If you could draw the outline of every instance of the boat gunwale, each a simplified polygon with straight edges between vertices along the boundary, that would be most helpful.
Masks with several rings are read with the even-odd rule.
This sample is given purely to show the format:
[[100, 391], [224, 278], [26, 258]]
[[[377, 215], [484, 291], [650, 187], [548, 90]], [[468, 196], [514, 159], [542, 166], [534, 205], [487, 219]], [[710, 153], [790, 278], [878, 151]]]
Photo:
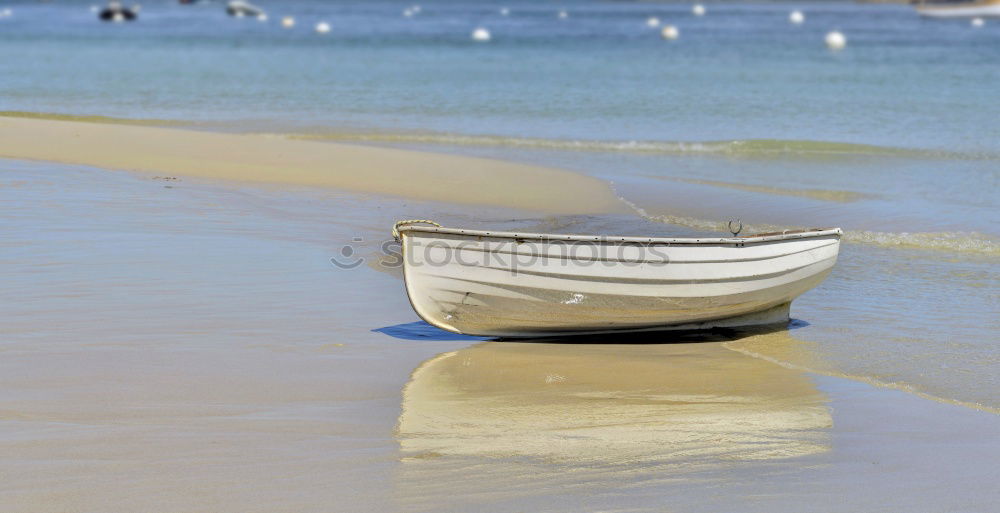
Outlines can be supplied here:
[[919, 11], [922, 9], [932, 10], [945, 9], [957, 9], [987, 7], [1000, 6], [1000, 0], [955, 0], [951, 1], [931, 0], [919, 0], [911, 4]]
[[548, 241], [575, 241], [652, 244], [737, 244], [741, 245], [790, 240], [835, 236], [840, 237], [843, 233], [842, 228], [829, 228], [802, 230], [796, 230], [748, 236], [691, 238], [647, 237], [566, 234], [553, 234], [522, 232], [493, 231], [414, 225], [405, 225], [398, 228], [399, 233], [413, 232], [436, 233], [480, 238], [484, 237], [506, 239], [517, 241], [526, 239]]
[[[778, 254], [747, 258], [730, 258], [711, 260], [672, 260], [668, 262], [673, 265], [682, 264], [686, 265], [695, 264], [722, 264], [752, 262], [760, 262], [799, 254], [830, 246], [839, 243], [839, 238], [838, 241], [819, 246]], [[576, 255], [553, 255], [542, 253], [536, 255], [541, 258], [559, 259], [590, 262], [610, 262], [664, 264], [668, 263], [663, 259], [638, 259], [603, 257], [591, 257]], [[486, 253], [508, 255], [514, 257], [522, 254], [515, 251], [506, 251], [465, 247], [467, 248], [456, 248], [468, 251], [476, 251]], [[479, 267], [491, 269], [493, 268], [476, 264], [465, 264], [461, 262], [456, 262], [460, 265], [465, 265], [469, 267]]]

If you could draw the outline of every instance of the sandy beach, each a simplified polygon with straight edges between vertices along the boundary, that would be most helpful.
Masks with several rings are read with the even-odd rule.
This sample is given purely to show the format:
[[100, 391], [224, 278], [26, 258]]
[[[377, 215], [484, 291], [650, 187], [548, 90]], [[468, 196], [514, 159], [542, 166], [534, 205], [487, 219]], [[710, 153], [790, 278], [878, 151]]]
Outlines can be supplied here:
[[[743, 511], [987, 511], [999, 498], [991, 476], [1000, 450], [996, 415], [844, 379], [820, 376], [730, 349], [729, 344], [764, 337], [772, 353], [808, 352], [810, 345], [793, 331], [606, 338], [581, 344], [548, 341], [498, 342], [446, 334], [416, 321], [396, 272], [373, 263], [394, 219], [419, 216], [468, 225], [536, 229], [574, 225], [593, 211], [613, 211], [601, 182], [568, 172], [452, 156], [151, 128], [0, 119], [0, 156], [24, 160], [0, 160], [4, 225], [3, 257], [8, 279], [0, 306], [5, 333], [0, 351], [0, 496], [12, 511], [190, 512], [471, 511], [720, 511], [738, 501]], [[553, 203], [515, 193], [526, 180], [549, 189], [569, 182], [590, 201]], [[445, 187], [400, 188], [399, 161], [411, 162], [409, 176], [468, 173]], [[329, 259], [352, 242], [371, 263], [348, 271], [332, 266]], [[110, 152], [111, 140], [129, 142], [127, 152]], [[260, 165], [267, 149], [286, 156]]]
[[[980, 513], [1000, 511], [1000, 226], [994, 221], [1000, 211], [1000, 23], [988, 18], [930, 19], [916, 5], [843, 2], [670, 2], [425, 0], [417, 4], [345, 0], [221, 1], [99, 2], [13, 0], [0, 6], [0, 427], [0, 513], [719, 513]], [[538, 241], [591, 241], [629, 253], [656, 238], [666, 257], [567, 259], [570, 269], [468, 264], [406, 272], [391, 230], [399, 220], [434, 220], [471, 253], [493, 255], [478, 245], [502, 239], [520, 256]], [[445, 332], [424, 320], [471, 334], [575, 333], [563, 338], [487, 338]], [[684, 320], [714, 330], [623, 333], [621, 327], [655, 327]], [[738, 329], [718, 318], [763, 321], [762, 308], [778, 324]], [[402, 230], [408, 256], [432, 237]], [[582, 262], [613, 265], [587, 273]]]
[[[0, 154], [5, 157], [86, 165], [109, 169], [138, 171], [153, 174], [293, 185], [333, 187], [351, 191], [392, 195], [415, 199], [516, 208], [552, 213], [602, 213], [627, 211], [604, 182], [567, 171], [493, 160], [343, 144], [300, 141], [278, 136], [210, 133], [154, 127], [130, 126], [120, 122], [97, 123], [6, 117], [0, 117]], [[571, 190], [573, 194], [551, 194], [560, 188]]]

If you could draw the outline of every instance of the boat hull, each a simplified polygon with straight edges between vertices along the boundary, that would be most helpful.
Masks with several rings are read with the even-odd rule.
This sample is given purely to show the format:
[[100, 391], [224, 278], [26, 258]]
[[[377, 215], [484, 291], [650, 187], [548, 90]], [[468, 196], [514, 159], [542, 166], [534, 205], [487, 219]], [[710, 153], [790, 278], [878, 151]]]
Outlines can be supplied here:
[[839, 251], [839, 229], [824, 235], [779, 240], [725, 239], [712, 242], [605, 239], [554, 240], [542, 235], [516, 236], [490, 236], [418, 228], [401, 230], [406, 287], [411, 304], [419, 316], [432, 325], [453, 332], [480, 336], [524, 337], [674, 329], [701, 329], [787, 323], [791, 300], [819, 284], [833, 268]]
[[922, 16], [937, 18], [949, 18], [1000, 17], [1000, 2], [992, 2], [994, 3], [962, 4], [923, 4], [916, 7], [917, 12]]

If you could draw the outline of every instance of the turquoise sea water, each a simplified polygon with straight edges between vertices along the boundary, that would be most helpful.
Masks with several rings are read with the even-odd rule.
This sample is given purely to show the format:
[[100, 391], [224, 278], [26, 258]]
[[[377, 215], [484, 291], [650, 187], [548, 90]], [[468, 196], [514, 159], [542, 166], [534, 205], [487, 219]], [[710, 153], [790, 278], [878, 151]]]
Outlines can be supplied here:
[[[301, 0], [259, 3], [270, 11], [268, 22], [227, 18], [219, 2], [187, 6], [164, 0], [145, 3], [138, 22], [118, 25], [98, 23], [85, 1], [8, 3], [15, 12], [0, 25], [4, 46], [2, 96], [5, 109], [96, 113], [108, 115], [214, 121], [260, 121], [266, 128], [277, 122], [300, 128], [366, 129], [395, 132], [418, 131], [594, 141], [703, 141], [750, 139], [832, 141], [995, 154], [1000, 110], [994, 100], [1000, 73], [1000, 23], [973, 30], [968, 23], [922, 20], [909, 7], [826, 3], [708, 4], [708, 16], [694, 18], [687, 3], [438, 1], [423, 3], [420, 14], [408, 19], [400, 14], [408, 3]], [[653, 15], [681, 30], [679, 41], [667, 44], [644, 22]], [[823, 46], [823, 35], [834, 28], [846, 33], [849, 47], [833, 54]], [[471, 42], [470, 32], [480, 25], [491, 30], [494, 39], [488, 45]], [[787, 14], [796, 7], [808, 16], [802, 27], [788, 24]], [[332, 32], [321, 37], [311, 30], [318, 21], [328, 21]], [[296, 16], [295, 29], [281, 29], [279, 17]], [[498, 14], [501, 4], [511, 8], [509, 17]], [[564, 21], [555, 16], [561, 7], [570, 14]]]
[[[144, 3], [138, 22], [121, 24], [98, 23], [88, 1], [8, 2], [14, 15], [0, 19], [0, 110], [172, 120], [209, 129], [287, 133], [315, 139], [413, 147], [556, 165], [605, 178], [638, 215], [680, 231], [721, 231], [727, 218], [740, 217], [753, 229], [841, 225], [847, 232], [840, 267], [823, 287], [799, 300], [792, 314], [810, 324], [795, 334], [811, 341], [826, 370], [916, 390], [938, 397], [1000, 409], [996, 339], [1000, 328], [998, 190], [1000, 171], [1000, 20], [975, 29], [965, 20], [921, 20], [909, 6], [845, 3], [708, 3], [706, 17], [692, 16], [689, 3], [430, 1], [413, 17], [404, 17], [405, 2], [261, 1], [269, 20], [228, 18], [219, 2], [185, 6], [166, 0]], [[645, 23], [651, 15], [680, 28], [681, 38], [669, 43]], [[835, 28], [847, 35], [848, 48], [833, 53], [823, 45], [823, 34]], [[478, 26], [492, 31], [490, 43], [473, 43], [469, 34]], [[801, 27], [786, 21], [793, 8], [807, 15]], [[332, 31], [322, 36], [311, 29], [323, 20]], [[281, 28], [282, 16], [295, 16], [295, 28]], [[623, 221], [618, 231], [640, 229]]]

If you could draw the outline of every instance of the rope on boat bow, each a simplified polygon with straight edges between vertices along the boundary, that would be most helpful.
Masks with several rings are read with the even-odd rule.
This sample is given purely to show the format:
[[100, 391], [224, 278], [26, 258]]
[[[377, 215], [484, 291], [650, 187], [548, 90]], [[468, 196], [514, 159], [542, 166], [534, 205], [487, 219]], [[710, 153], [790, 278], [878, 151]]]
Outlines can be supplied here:
[[427, 224], [432, 225], [436, 227], [441, 227], [441, 225], [433, 221], [424, 219], [412, 219], [410, 220], [405, 220], [397, 221], [394, 225], [392, 229], [392, 233], [393, 237], [396, 241], [400, 241], [400, 234], [398, 229], [403, 226], [407, 225], [416, 224]]

